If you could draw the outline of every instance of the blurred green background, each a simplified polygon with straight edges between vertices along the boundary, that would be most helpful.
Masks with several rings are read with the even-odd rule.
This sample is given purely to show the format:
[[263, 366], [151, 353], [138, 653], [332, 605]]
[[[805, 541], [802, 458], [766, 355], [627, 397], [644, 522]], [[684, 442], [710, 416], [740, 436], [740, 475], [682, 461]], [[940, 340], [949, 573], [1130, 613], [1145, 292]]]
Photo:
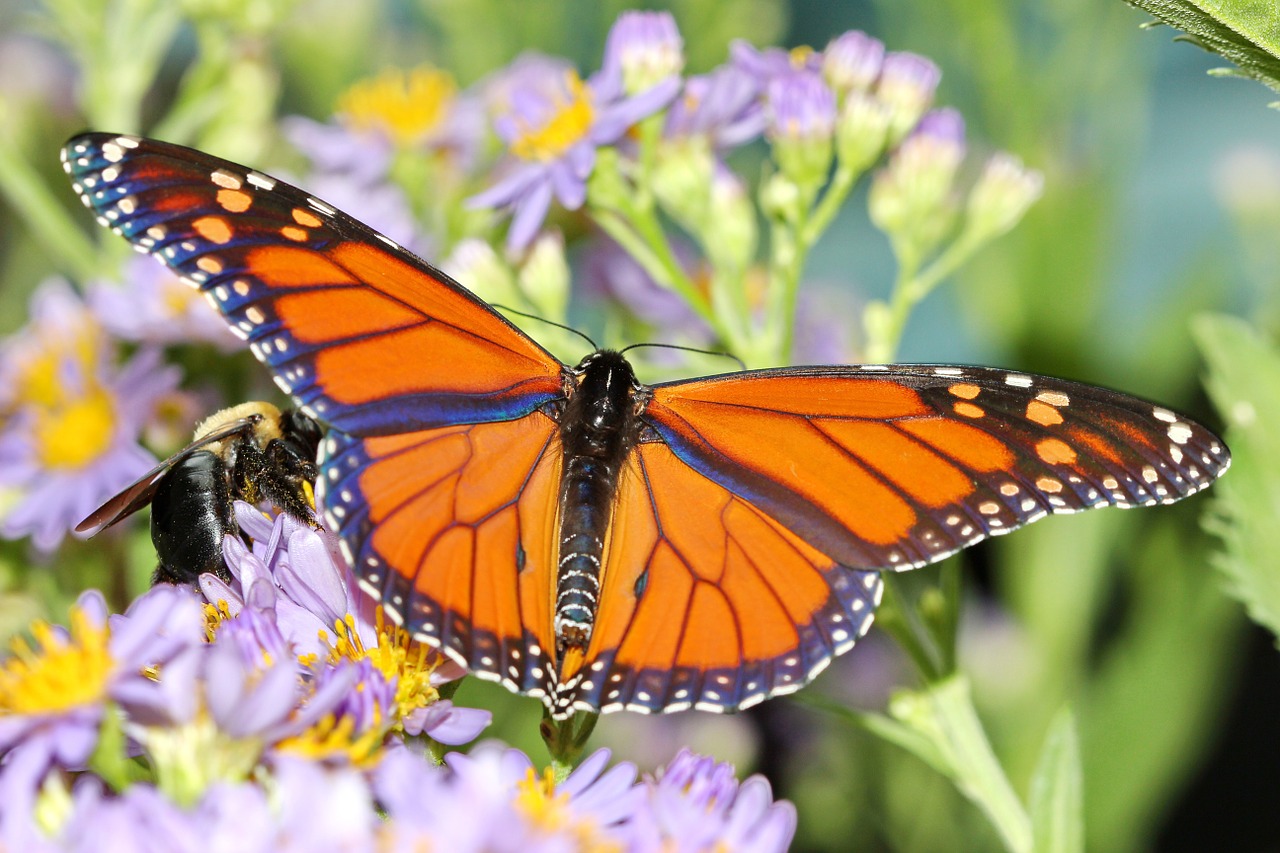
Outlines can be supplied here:
[[[690, 73], [725, 61], [729, 40], [820, 47], [846, 29], [864, 29], [895, 49], [926, 54], [944, 70], [938, 100], [964, 112], [972, 149], [1008, 149], [1045, 174], [1045, 195], [1015, 231], [991, 247], [915, 312], [901, 348], [901, 360], [995, 364], [1122, 388], [1222, 426], [1205, 393], [1192, 319], [1212, 310], [1243, 316], [1265, 338], [1276, 332], [1280, 203], [1280, 117], [1261, 85], [1205, 75], [1221, 62], [1161, 30], [1142, 31], [1146, 16], [1116, 0], [961, 0], [853, 2], [685, 1], [644, 5], [673, 11], [686, 41]], [[1267, 850], [1280, 846], [1279, 666], [1272, 635], [1247, 620], [1214, 564], [1222, 543], [1202, 529], [1214, 497], [1200, 496], [1171, 508], [1053, 519], [964, 553], [959, 657], [989, 736], [1014, 788], [1025, 799], [1050, 721], [1067, 705], [1078, 724], [1087, 850]], [[266, 167], [282, 163], [275, 119], [292, 113], [327, 119], [342, 88], [380, 67], [434, 62], [470, 85], [528, 48], [568, 57], [585, 70], [597, 68], [606, 31], [625, 3], [426, 0], [358, 4], [336, 0], [191, 0], [163, 6], [177, 18], [158, 83], [145, 91], [140, 115], [127, 110], [131, 44], [116, 44], [116, 54], [72, 59], [49, 28], [51, 2], [0, 5], [0, 135], [7, 153], [24, 159], [89, 230], [56, 163], [62, 140], [84, 127], [151, 133], [198, 52], [229, 50], [236, 77], [203, 82], [222, 96], [210, 114], [182, 117], [202, 148]], [[805, 705], [803, 692], [736, 717], [604, 718], [595, 740], [652, 767], [684, 743], [764, 773], [801, 811], [797, 850], [937, 850], [994, 848], [999, 841], [978, 811], [946, 779], [897, 748]], [[807, 284], [856, 329], [859, 306], [889, 290], [893, 258], [857, 203], [849, 207], [812, 256]], [[50, 273], [74, 269], [58, 249], [34, 238], [8, 184], [0, 201], [0, 333], [22, 325], [29, 291]], [[893, 688], [916, 686], [900, 652], [873, 630], [873, 636], [821, 677], [811, 690], [863, 708], [882, 711]], [[57, 617], [68, 592], [17, 543], [3, 543], [4, 625], [46, 609]], [[536, 703], [468, 682], [457, 698], [499, 710], [492, 733], [537, 753]], [[941, 568], [915, 572], [922, 591], [940, 583]], [[1247, 386], [1251, 366], [1237, 363], [1236, 387]], [[1263, 523], [1280, 507], [1259, 506]], [[144, 1], [106, 5], [145, 10]]]

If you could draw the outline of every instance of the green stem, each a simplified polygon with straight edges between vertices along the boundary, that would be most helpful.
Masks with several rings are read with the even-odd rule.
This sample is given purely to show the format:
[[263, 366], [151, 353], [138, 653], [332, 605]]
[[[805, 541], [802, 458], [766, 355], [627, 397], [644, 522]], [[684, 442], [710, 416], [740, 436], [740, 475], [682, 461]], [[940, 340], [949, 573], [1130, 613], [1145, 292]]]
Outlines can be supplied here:
[[843, 205], [854, 185], [860, 173], [844, 165], [839, 165], [835, 172], [821, 199], [811, 212], [808, 222], [801, 235], [801, 240], [806, 250], [812, 247], [821, 237]]
[[983, 242], [973, 238], [968, 232], [964, 232], [925, 267], [920, 270], [920, 261], [904, 246], [894, 246], [899, 260], [899, 270], [890, 299], [888, 319], [882, 338], [868, 341], [867, 354], [868, 362], [887, 363], [894, 360], [911, 311], [943, 281], [965, 263]]
[[540, 727], [540, 732], [551, 756], [551, 763], [557, 783], [563, 781], [581, 760], [586, 744], [599, 718], [599, 714], [579, 711], [565, 720], [554, 720], [545, 708]]
[[20, 155], [11, 141], [0, 141], [0, 189], [21, 214], [26, 226], [47, 250], [50, 257], [58, 259], [75, 279], [83, 282], [100, 271], [95, 247], [63, 207], [55, 199], [49, 189], [27, 162]]
[[885, 586], [885, 596], [878, 621], [884, 631], [890, 634], [912, 660], [922, 679], [929, 683], [942, 677], [946, 670], [946, 653], [939, 648], [936, 638], [932, 633], [912, 598], [907, 592], [901, 579], [891, 572], [884, 572], [880, 575]]

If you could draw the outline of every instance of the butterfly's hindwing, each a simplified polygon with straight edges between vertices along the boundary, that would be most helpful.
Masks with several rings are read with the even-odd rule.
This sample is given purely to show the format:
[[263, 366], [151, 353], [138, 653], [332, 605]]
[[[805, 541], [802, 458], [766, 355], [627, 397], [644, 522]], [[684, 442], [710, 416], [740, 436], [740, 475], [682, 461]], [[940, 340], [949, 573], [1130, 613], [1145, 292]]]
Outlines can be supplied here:
[[441, 650], [479, 676], [504, 683], [512, 690], [533, 695], [549, 695], [555, 683], [550, 595], [554, 582], [555, 505], [560, 462], [554, 422], [539, 412], [516, 421], [455, 426], [385, 437], [358, 438], [332, 431], [322, 445], [318, 499], [326, 509], [326, 524], [340, 536], [346, 556], [356, 570], [364, 589], [387, 608], [413, 636]]

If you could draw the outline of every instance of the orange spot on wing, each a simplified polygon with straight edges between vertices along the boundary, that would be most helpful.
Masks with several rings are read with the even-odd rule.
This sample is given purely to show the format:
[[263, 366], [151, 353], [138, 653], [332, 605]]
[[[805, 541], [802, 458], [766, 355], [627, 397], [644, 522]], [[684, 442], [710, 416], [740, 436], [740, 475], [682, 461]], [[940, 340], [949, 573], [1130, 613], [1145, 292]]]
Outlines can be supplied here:
[[197, 268], [207, 273], [212, 274], [220, 273], [223, 269], [222, 263], [217, 259], [211, 256], [206, 255], [199, 258], [196, 262]]
[[308, 239], [309, 235], [305, 229], [293, 226], [285, 226], [280, 229], [281, 235], [287, 239], [296, 242], [304, 242]]
[[217, 202], [223, 209], [233, 213], [241, 213], [249, 209], [252, 204], [252, 195], [240, 189], [220, 189], [216, 197]]
[[1039, 457], [1046, 463], [1051, 465], [1058, 464], [1071, 464], [1075, 462], [1077, 457], [1075, 450], [1061, 440], [1054, 438], [1041, 440], [1036, 446], [1036, 451]]
[[230, 241], [232, 237], [232, 230], [226, 220], [220, 217], [206, 216], [192, 221], [192, 229], [202, 237], [216, 244], [224, 244]]
[[1033, 400], [1027, 405], [1026, 416], [1031, 421], [1044, 426], [1053, 426], [1063, 422], [1063, 418], [1060, 412], [1054, 407], [1044, 402], [1037, 400]]
[[293, 220], [300, 225], [312, 228], [320, 227], [323, 223], [319, 218], [307, 210], [300, 208], [295, 208], [291, 211]]
[[977, 397], [981, 391], [980, 387], [969, 383], [959, 383], [949, 387], [948, 391], [953, 395], [967, 400], [971, 400]]
[[1054, 478], [1046, 477], [1040, 477], [1035, 482], [1036, 487], [1044, 492], [1054, 494], [1062, 491], [1063, 485], [1060, 481]]
[[969, 418], [976, 419], [981, 418], [985, 415], [985, 411], [980, 407], [971, 403], [965, 402], [959, 402], [954, 404], [953, 408], [956, 413]]

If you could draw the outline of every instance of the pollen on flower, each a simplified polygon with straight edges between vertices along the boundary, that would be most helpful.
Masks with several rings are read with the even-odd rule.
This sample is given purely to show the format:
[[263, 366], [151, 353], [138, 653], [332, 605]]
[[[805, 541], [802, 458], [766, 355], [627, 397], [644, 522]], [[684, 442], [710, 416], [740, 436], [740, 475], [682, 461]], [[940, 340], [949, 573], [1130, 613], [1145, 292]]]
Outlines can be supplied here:
[[[442, 661], [441, 657], [423, 644], [416, 642], [405, 629], [387, 623], [380, 608], [376, 616], [377, 645], [367, 648], [357, 632], [355, 618], [349, 614], [342, 620], [335, 621], [334, 626], [337, 640], [329, 644], [328, 662], [336, 663], [344, 659], [356, 662], [367, 660], [388, 682], [395, 685], [396, 725], [415, 710], [432, 704], [439, 700], [439, 694], [430, 680], [432, 674]], [[299, 661], [305, 666], [315, 665], [315, 656], [307, 656]]]
[[297, 735], [281, 740], [277, 745], [278, 750], [308, 758], [323, 759], [341, 755], [357, 767], [368, 767], [376, 764], [382, 756], [380, 749], [387, 731], [380, 720], [360, 732], [356, 732], [356, 719], [348, 714], [336, 715], [331, 713], [326, 715], [313, 725]]
[[557, 831], [570, 824], [571, 816], [568, 806], [570, 799], [567, 793], [557, 793], [553, 769], [548, 767], [539, 775], [532, 767], [527, 770], [526, 778], [517, 783], [516, 806], [536, 825], [547, 831]]
[[71, 612], [69, 637], [58, 633], [48, 623], [36, 622], [31, 631], [36, 644], [34, 648], [20, 637], [11, 643], [12, 657], [0, 664], [0, 713], [31, 714], [62, 711], [99, 702], [105, 697], [109, 677], [114, 667], [114, 661], [108, 649], [109, 631], [106, 625], [96, 626], [82, 609], [73, 608]]
[[517, 809], [524, 814], [531, 824], [547, 834], [564, 833], [572, 835], [576, 842], [576, 849], [592, 851], [596, 853], [610, 853], [623, 850], [616, 841], [605, 836], [597, 822], [586, 814], [576, 812], [572, 806], [570, 793], [557, 790], [553, 769], [548, 767], [540, 775], [532, 768], [528, 769], [525, 779], [517, 781], [514, 802]]
[[412, 70], [388, 69], [374, 77], [354, 84], [339, 98], [338, 109], [356, 129], [379, 129], [385, 131], [399, 144], [406, 145], [421, 139], [435, 129], [448, 113], [457, 93], [456, 82], [448, 73], [429, 66], [421, 66]]
[[213, 642], [218, 629], [222, 623], [228, 621], [233, 618], [228, 604], [225, 599], [220, 599], [215, 603], [204, 603], [203, 608], [206, 638], [207, 642]]
[[591, 91], [574, 71], [568, 70], [565, 77], [564, 97], [549, 105], [550, 115], [540, 126], [521, 126], [518, 136], [511, 144], [511, 151], [517, 156], [526, 160], [551, 161], [585, 138], [593, 123], [595, 114]]

